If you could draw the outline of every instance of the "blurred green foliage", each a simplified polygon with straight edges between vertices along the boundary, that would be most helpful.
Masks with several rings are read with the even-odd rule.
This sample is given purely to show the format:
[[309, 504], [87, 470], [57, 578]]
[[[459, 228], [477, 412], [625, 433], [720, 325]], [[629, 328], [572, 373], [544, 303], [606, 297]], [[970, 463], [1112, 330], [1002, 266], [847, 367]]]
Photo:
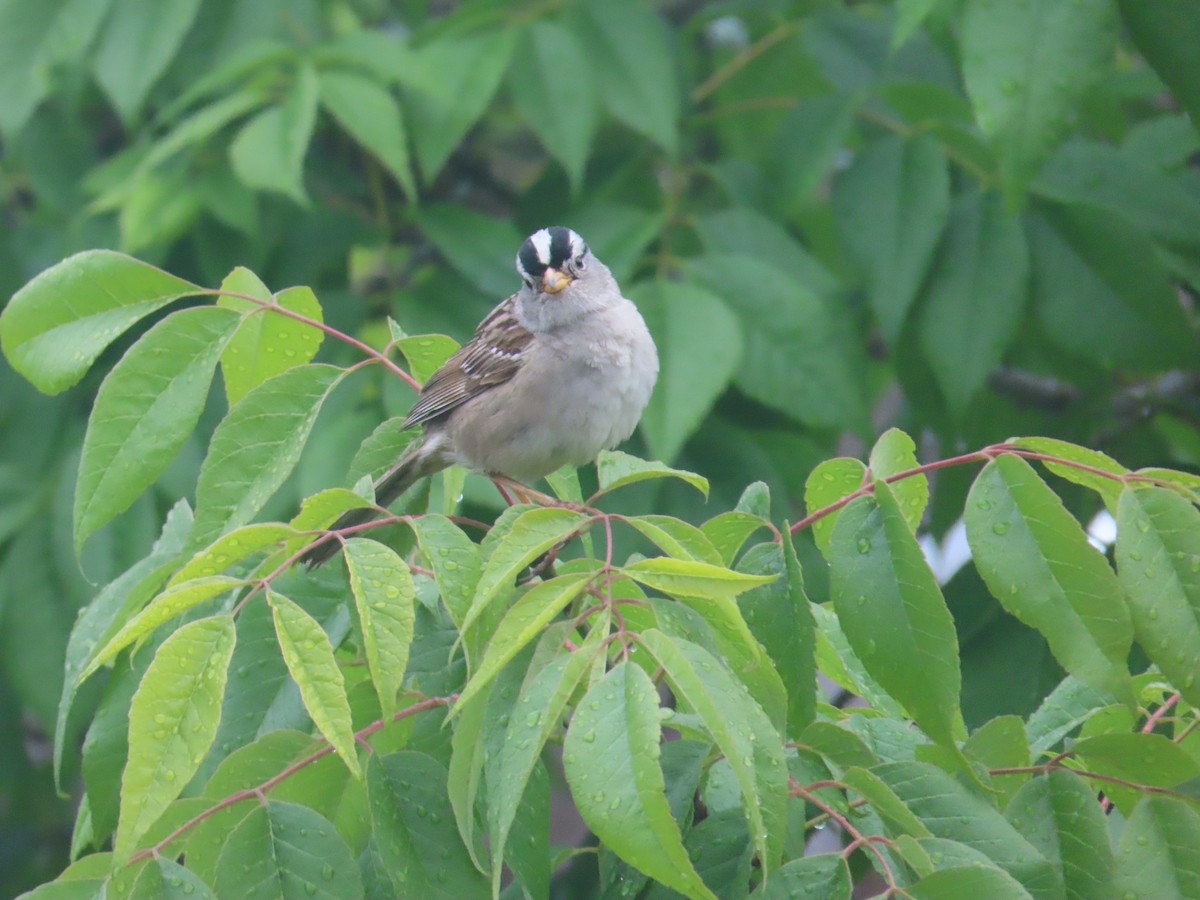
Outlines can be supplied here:
[[[714, 509], [731, 508], [748, 482], [767, 481], [784, 516], [800, 514], [806, 474], [823, 458], [860, 452], [893, 423], [918, 437], [920, 458], [931, 460], [1016, 434], [1046, 434], [1105, 450], [1129, 465], [1200, 466], [1195, 293], [1200, 286], [1200, 170], [1195, 166], [1200, 69], [1189, 64], [1200, 17], [1184, 0], [996, 3], [985, 0], [642, 2], [635, 0], [158, 0], [0, 0], [0, 297], [74, 251], [97, 246], [126, 250], [199, 284], [215, 286], [237, 265], [249, 266], [273, 289], [308, 284], [321, 299], [328, 322], [376, 347], [386, 344], [388, 314], [410, 333], [442, 332], [462, 341], [489, 307], [516, 286], [511, 259], [523, 236], [546, 224], [568, 224], [583, 234], [641, 307], [662, 352], [663, 373], [635, 450], [709, 477]], [[167, 508], [189, 494], [224, 399], [214, 392], [199, 429], [147, 495], [83, 546], [80, 566], [72, 552], [72, 498], [85, 420], [101, 376], [132, 342], [128, 336], [105, 350], [93, 372], [64, 394], [43, 397], [7, 367], [0, 370], [0, 893], [18, 890], [61, 870], [71, 830], [71, 802], [55, 798], [48, 762], [67, 636], [76, 611], [102, 585], [146, 554]], [[1060, 676], [1041, 637], [1002, 613], [967, 569], [945, 588], [959, 631], [967, 724], [1033, 709]], [[286, 518], [302, 497], [343, 480], [356, 448], [381, 419], [404, 412], [412, 393], [376, 372], [329, 400], [297, 470], [265, 512]], [[960, 514], [969, 478], [956, 470], [935, 479], [927, 529], [940, 536]], [[695, 519], [696, 495], [655, 483], [625, 502]], [[76, 742], [99, 693], [87, 687], [71, 721]], [[1085, 521], [1100, 501], [1068, 488], [1066, 499]], [[495, 503], [471, 480], [467, 503]], [[352, 361], [341, 346], [323, 350], [335, 363]]]

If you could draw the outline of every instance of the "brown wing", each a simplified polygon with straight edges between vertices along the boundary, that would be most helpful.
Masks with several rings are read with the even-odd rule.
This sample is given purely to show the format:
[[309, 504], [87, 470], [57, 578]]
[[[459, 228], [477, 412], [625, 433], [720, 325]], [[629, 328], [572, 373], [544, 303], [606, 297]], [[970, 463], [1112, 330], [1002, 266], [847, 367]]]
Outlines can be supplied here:
[[507, 381], [518, 371], [525, 351], [533, 335], [518, 323], [515, 313], [515, 294], [496, 307], [478, 326], [472, 339], [452, 355], [428, 380], [406, 418], [403, 427], [427, 423], [444, 415], [465, 402], [490, 388]]

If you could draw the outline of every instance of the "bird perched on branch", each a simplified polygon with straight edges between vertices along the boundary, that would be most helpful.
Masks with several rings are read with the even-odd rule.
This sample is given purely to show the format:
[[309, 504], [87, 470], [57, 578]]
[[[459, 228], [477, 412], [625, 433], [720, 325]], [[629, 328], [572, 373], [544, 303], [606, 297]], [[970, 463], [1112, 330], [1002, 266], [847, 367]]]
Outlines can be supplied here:
[[[571, 229], [559, 226], [538, 230], [523, 243], [515, 259], [522, 286], [485, 316], [470, 341], [451, 356], [427, 381], [402, 426], [423, 426], [423, 433], [375, 484], [377, 506], [388, 506], [417, 480], [453, 464], [527, 483], [566, 465], [582, 465], [593, 460], [601, 450], [613, 448], [632, 434], [653, 390], [659, 367], [656, 347], [636, 306], [623, 296], [610, 270], [592, 254], [584, 240]], [[320, 564], [337, 552], [340, 542], [326, 538], [301, 559], [308, 564]], [[332, 525], [335, 530], [363, 523], [377, 515], [373, 510], [351, 510]]]

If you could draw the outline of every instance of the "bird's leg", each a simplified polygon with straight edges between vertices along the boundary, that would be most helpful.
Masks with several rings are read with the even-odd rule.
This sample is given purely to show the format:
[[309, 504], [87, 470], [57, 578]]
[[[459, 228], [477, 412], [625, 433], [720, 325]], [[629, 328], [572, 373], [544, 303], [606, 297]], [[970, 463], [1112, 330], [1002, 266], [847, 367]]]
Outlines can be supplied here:
[[583, 509], [578, 504], [562, 500], [536, 490], [520, 482], [500, 474], [490, 474], [489, 476], [510, 506], [515, 502], [526, 503], [533, 503], [544, 506], [561, 507], [576, 509]]

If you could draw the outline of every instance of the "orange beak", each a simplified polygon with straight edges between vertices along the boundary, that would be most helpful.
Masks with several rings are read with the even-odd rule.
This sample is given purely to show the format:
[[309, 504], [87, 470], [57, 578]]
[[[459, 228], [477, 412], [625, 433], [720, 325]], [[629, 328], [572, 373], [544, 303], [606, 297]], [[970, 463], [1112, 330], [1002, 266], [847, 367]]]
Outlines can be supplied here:
[[544, 292], [550, 294], [556, 294], [563, 290], [573, 280], [571, 276], [558, 269], [552, 268], [547, 268], [544, 272], [542, 278], [542, 287]]

